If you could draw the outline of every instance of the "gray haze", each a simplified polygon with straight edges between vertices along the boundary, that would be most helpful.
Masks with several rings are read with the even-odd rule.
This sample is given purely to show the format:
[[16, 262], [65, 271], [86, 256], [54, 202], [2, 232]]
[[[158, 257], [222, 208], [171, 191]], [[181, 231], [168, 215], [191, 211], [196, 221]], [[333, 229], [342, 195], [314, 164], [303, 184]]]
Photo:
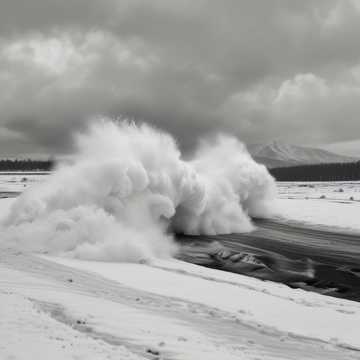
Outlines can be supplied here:
[[36, 154], [63, 153], [68, 151], [72, 132], [82, 128], [94, 115], [127, 116], [148, 121], [173, 133], [185, 149], [191, 146], [198, 136], [215, 131], [231, 132], [247, 143], [260, 143], [280, 139], [290, 143], [309, 144], [346, 143], [360, 138], [360, 4], [357, 0], [350, 1], [226, 0], [219, 1], [191, 0], [71, 0], [0, 0], [0, 156], [28, 153]]

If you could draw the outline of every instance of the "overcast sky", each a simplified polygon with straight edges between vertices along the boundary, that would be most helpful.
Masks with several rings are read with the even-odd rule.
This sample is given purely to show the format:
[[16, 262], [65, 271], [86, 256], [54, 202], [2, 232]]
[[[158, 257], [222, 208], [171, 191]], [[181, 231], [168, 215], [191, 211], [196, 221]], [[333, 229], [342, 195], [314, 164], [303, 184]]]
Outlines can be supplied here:
[[19, 154], [56, 154], [68, 151], [73, 131], [83, 128], [94, 115], [127, 116], [148, 121], [174, 134], [184, 148], [190, 148], [198, 137], [209, 132], [220, 131], [232, 133], [247, 143], [264, 143], [275, 139], [298, 144], [344, 143], [348, 153], [360, 153], [360, 92], [360, 1], [226, 0], [71, 0], [0, 0], [0, 157]]

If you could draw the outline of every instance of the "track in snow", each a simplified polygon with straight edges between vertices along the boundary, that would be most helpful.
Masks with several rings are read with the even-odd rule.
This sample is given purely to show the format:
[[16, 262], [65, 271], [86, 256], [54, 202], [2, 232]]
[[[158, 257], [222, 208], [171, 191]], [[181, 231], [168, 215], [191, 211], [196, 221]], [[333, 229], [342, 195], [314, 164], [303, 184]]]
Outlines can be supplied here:
[[[201, 339], [210, 347], [219, 352], [234, 355], [226, 358], [263, 359], [340, 359], [357, 359], [359, 351], [340, 344], [333, 344], [310, 338], [306, 338], [264, 327], [252, 326], [221, 310], [197, 303], [193, 303], [176, 298], [162, 296], [128, 287], [97, 275], [51, 262], [34, 255], [14, 251], [10, 249], [1, 249], [0, 254], [0, 296], [13, 296], [22, 301], [31, 300], [40, 311], [39, 315], [52, 325], [51, 329], [56, 335], [61, 329], [68, 336], [74, 336], [71, 341], [64, 338], [60, 340], [77, 351], [80, 341], [85, 335], [91, 346], [94, 342], [105, 351], [114, 352], [121, 351], [151, 359], [160, 358], [155, 356], [150, 356], [146, 351], [148, 345], [145, 340], [127, 339], [128, 333], [122, 338], [111, 332], [100, 332], [96, 330], [97, 318], [93, 320], [94, 314], [90, 314], [83, 324], [76, 320], [84, 317], [69, 317], [66, 304], [61, 304], [67, 297], [73, 306], [77, 304], [81, 307], [82, 299], [93, 299], [94, 304], [100, 313], [108, 311], [109, 303], [114, 309], [114, 315], [127, 315], [121, 310], [123, 305], [130, 309], [167, 318], [175, 324], [179, 323], [197, 333], [201, 334]], [[192, 346], [201, 346], [197, 339], [188, 338], [186, 333], [173, 334], [175, 343], [180, 341], [183, 352], [192, 352]], [[157, 324], [143, 321], [138, 324], [134, 323], [146, 334], [156, 332]], [[19, 328], [7, 330], [6, 323], [0, 324], [5, 326], [5, 339], [15, 331], [21, 335], [16, 339], [20, 344], [25, 325], [19, 322]], [[180, 353], [174, 354], [162, 350], [163, 359], [190, 358]], [[35, 334], [45, 336], [50, 328], [42, 329], [40, 323], [39, 329], [35, 329]], [[18, 312], [8, 312], [10, 320], [16, 323]], [[55, 298], [56, 302], [46, 303], [42, 300], [42, 296]], [[213, 359], [218, 357], [204, 354], [201, 358]], [[58, 336], [51, 335], [51, 342], [58, 341]], [[29, 343], [21, 345], [30, 351]], [[129, 316], [122, 322], [129, 325]], [[6, 350], [7, 343], [3, 342]], [[65, 331], [67, 326], [69, 334]], [[210, 348], [206, 353], [211, 353]], [[107, 330], [112, 329], [110, 325]], [[54, 323], [52, 319], [59, 323]]]
[[335, 232], [328, 229], [312, 228], [292, 225], [266, 220], [256, 220], [257, 229], [251, 233], [210, 236], [192, 236], [178, 235], [177, 239], [181, 245], [179, 257], [183, 260], [227, 271], [244, 274], [266, 280], [271, 280], [281, 282], [293, 287], [301, 288], [351, 300], [360, 301], [360, 235]]

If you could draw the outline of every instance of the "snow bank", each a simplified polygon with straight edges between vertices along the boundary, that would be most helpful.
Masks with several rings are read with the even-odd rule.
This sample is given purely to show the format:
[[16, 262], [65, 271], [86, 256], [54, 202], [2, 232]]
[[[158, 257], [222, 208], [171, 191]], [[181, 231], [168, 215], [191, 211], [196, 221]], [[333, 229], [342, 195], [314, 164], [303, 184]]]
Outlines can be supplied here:
[[[47, 360], [51, 353], [51, 359], [145, 359], [154, 358], [184, 360], [202, 359], [211, 360], [223, 360], [256, 359], [269, 360], [280, 359], [353, 360], [358, 353], [337, 345], [295, 336], [246, 321], [248, 315], [242, 311], [247, 305], [237, 298], [228, 298], [229, 302], [238, 303], [239, 311], [230, 313], [198, 303], [186, 302], [187, 293], [182, 298], [161, 296], [135, 289], [131, 289], [92, 273], [88, 274], [84, 272], [27, 256], [6, 254], [8, 268], [0, 265], [1, 280], [0, 285], [0, 339], [0, 359], [15, 358], [21, 360], [34, 359]], [[96, 268], [108, 265], [116, 271], [132, 268], [132, 264], [119, 264], [86, 262]], [[153, 286], [157, 284], [157, 279], [152, 277], [156, 271], [144, 277]], [[246, 284], [250, 286], [255, 279], [243, 277], [238, 281], [239, 285], [246, 279]], [[222, 295], [221, 281], [219, 289], [212, 297], [226, 297], [227, 293]], [[175, 262], [172, 271], [183, 271], [184, 282], [186, 269], [181, 269]], [[352, 311], [347, 307], [342, 309], [342, 317], [350, 317], [344, 311]], [[211, 269], [201, 268], [204, 276], [218, 277], [205, 273]], [[71, 271], [73, 282], [64, 281]], [[20, 265], [25, 272], [12, 269]], [[203, 290], [203, 286], [193, 291], [197, 294]], [[174, 272], [169, 271], [169, 283]], [[229, 273], [218, 272], [222, 277]], [[71, 259], [72, 263], [83, 261]]]
[[275, 184], [265, 167], [254, 162], [244, 146], [237, 139], [223, 135], [201, 143], [193, 158], [188, 161], [183, 159], [174, 139], [169, 135], [145, 125], [138, 126], [128, 122], [113, 123], [107, 119], [92, 125], [86, 133], [76, 136], [77, 149], [71, 164], [62, 165], [42, 183], [33, 186], [22, 194], [15, 202], [8, 215], [2, 222], [3, 241], [7, 241], [29, 250], [65, 254], [86, 259], [120, 261], [137, 261], [141, 259], [171, 256], [175, 250], [169, 230], [191, 234], [214, 234], [250, 231], [252, 227], [250, 216], [265, 216], [269, 214], [270, 203], [275, 193]]
[[360, 303], [333, 298], [299, 289], [295, 290], [281, 284], [267, 282], [236, 274], [224, 272], [178, 261], [155, 261], [152, 266], [137, 264], [96, 263], [71, 259], [45, 257], [45, 258], [73, 268], [91, 272], [120, 283], [128, 287], [167, 297], [181, 299], [188, 302], [199, 304], [223, 311], [241, 320], [241, 322], [263, 331], [273, 333], [280, 332], [291, 336], [316, 340], [351, 349], [360, 349], [360, 338], [358, 332], [358, 325], [360, 321]]

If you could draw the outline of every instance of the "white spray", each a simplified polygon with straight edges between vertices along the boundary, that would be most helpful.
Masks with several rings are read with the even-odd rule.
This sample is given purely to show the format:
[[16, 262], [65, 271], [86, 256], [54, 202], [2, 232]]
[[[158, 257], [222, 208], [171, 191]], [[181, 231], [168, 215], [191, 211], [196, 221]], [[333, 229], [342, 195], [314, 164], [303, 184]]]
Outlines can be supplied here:
[[32, 251], [47, 252], [88, 259], [115, 261], [133, 261], [173, 255], [176, 250], [170, 231], [192, 234], [219, 234], [250, 231], [252, 227], [250, 216], [268, 216], [275, 190], [275, 184], [265, 167], [254, 162], [244, 146], [235, 138], [222, 135], [211, 141], [203, 141], [191, 161], [184, 161], [174, 139], [169, 135], [145, 125], [138, 126], [128, 122], [115, 123], [109, 120], [103, 120], [92, 125], [88, 131], [76, 138], [77, 150], [71, 164], [62, 165], [43, 183], [34, 186], [22, 194], [15, 202], [9, 214], [2, 223], [3, 240]]

